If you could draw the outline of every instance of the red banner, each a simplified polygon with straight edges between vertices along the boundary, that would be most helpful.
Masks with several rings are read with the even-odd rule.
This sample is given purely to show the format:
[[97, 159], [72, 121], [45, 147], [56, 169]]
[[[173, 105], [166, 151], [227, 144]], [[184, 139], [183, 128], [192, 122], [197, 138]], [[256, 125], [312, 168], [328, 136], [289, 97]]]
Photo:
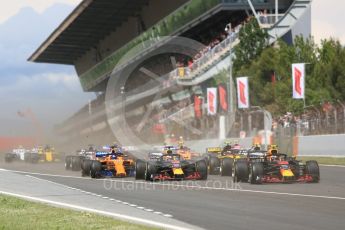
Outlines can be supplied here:
[[208, 115], [215, 115], [217, 112], [217, 88], [207, 88], [207, 99]]
[[157, 134], [165, 134], [166, 132], [166, 128], [164, 124], [158, 123], [154, 125], [153, 128], [153, 132]]
[[194, 95], [194, 107], [195, 117], [197, 118], [201, 118], [202, 116], [202, 98], [200, 96]]
[[225, 84], [220, 84], [218, 85], [219, 101], [220, 107], [223, 111], [227, 112], [228, 110], [228, 96], [227, 89]]
[[298, 99], [304, 99], [305, 95], [304, 96], [305, 86], [305, 64], [303, 63], [294, 63], [296, 64], [292, 64], [293, 91], [293, 98]]
[[240, 77], [238, 78], [237, 79], [237, 90], [238, 104], [238, 108], [249, 108], [249, 90], [248, 81], [248, 77]]

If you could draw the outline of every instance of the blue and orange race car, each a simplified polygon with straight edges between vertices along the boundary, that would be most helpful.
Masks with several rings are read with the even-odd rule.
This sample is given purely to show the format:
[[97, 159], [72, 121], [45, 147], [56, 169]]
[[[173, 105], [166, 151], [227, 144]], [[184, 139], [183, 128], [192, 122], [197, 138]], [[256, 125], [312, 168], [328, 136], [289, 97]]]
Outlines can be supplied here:
[[100, 151], [96, 152], [96, 160], [83, 160], [82, 175], [84, 176], [89, 175], [93, 178], [108, 177], [126, 177], [134, 175], [134, 161], [129, 156], [124, 154], [121, 147], [117, 146], [112, 146], [106, 149], [109, 151]]

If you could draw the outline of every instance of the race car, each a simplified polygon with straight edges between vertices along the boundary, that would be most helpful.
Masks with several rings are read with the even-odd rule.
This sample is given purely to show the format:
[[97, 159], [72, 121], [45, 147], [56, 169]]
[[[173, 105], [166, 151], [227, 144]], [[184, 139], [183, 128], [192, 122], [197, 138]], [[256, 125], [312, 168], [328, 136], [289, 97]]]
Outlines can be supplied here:
[[193, 151], [189, 148], [186, 146], [182, 145], [181, 147], [180, 145], [176, 151], [176, 153], [182, 156], [184, 158], [182, 159], [188, 160], [192, 160], [197, 158], [200, 157], [200, 154]]
[[126, 177], [134, 175], [134, 160], [129, 157], [123, 153], [121, 147], [111, 147], [111, 151], [96, 152], [95, 156], [97, 160], [92, 160], [86, 159], [83, 161], [82, 172], [82, 176], [91, 175], [91, 178], [112, 177]]
[[[95, 160], [96, 158], [96, 149], [93, 145], [89, 145], [87, 150], [85, 149], [83, 149], [77, 150], [75, 155], [69, 155], [65, 157], [65, 169], [67, 170], [78, 171], [82, 170], [82, 169], [84, 165], [84, 160], [86, 159], [91, 160]], [[85, 175], [85, 176], [89, 176], [89, 173]]]
[[207, 165], [205, 160], [193, 161], [188, 161], [184, 159], [181, 155], [168, 151], [168, 153], [149, 153], [149, 160], [146, 162], [142, 160], [137, 160], [135, 165], [136, 179], [143, 179], [148, 181], [173, 180], [207, 180]]
[[247, 159], [243, 159], [235, 162], [233, 173], [233, 180], [236, 182], [242, 181], [243, 182], [248, 182], [252, 184], [273, 183], [307, 182], [316, 183], [320, 181], [320, 176], [319, 167], [317, 161], [308, 161], [304, 163], [286, 155], [278, 152], [276, 147], [271, 148], [267, 151], [253, 151], [248, 153]]
[[163, 155], [164, 154], [168, 154], [173, 152], [177, 152], [176, 151], [178, 148], [175, 146], [171, 145], [164, 145], [162, 148]]
[[39, 162], [59, 162], [60, 160], [60, 154], [58, 154], [55, 150], [55, 148], [48, 145], [47, 144], [44, 148], [40, 147], [37, 148], [37, 152], [39, 156], [40, 157]]
[[26, 155], [28, 151], [24, 148], [22, 147], [24, 146], [19, 146], [18, 148], [14, 149], [13, 149], [11, 153], [6, 153], [5, 156], [5, 161], [6, 163], [10, 163], [14, 161], [19, 160], [24, 161], [25, 159], [25, 155]]
[[222, 176], [232, 176], [232, 169], [235, 161], [246, 157], [246, 151], [241, 150], [240, 146], [235, 145], [235, 148], [229, 144], [228, 143], [223, 147], [225, 148], [217, 147], [210, 147], [206, 149], [206, 157], [208, 164], [209, 175], [210, 174], [216, 175], [220, 174]]
[[27, 150], [24, 156], [24, 161], [28, 163], [38, 163], [41, 157], [39, 153], [39, 147], [35, 147], [35, 148], [30, 149], [32, 150]]
[[37, 148], [32, 148], [34, 149], [28, 150], [26, 149], [21, 146], [20, 146], [17, 148], [12, 150], [12, 152], [10, 153], [5, 154], [5, 161], [6, 163], [10, 163], [14, 161], [24, 161], [28, 163], [37, 163], [41, 157], [38, 155]]
[[200, 155], [200, 154], [193, 151], [185, 145], [182, 137], [180, 137], [180, 141], [178, 143], [178, 148], [176, 149], [176, 153], [180, 155], [186, 160], [190, 160], [195, 159], [201, 156]]
[[154, 152], [159, 154], [163, 154], [174, 153], [181, 155], [185, 160], [192, 160], [192, 158], [194, 159], [197, 157], [199, 157], [199, 154], [194, 152], [189, 148], [186, 146], [180, 144], [182, 143], [179, 143], [179, 146], [168, 145], [160, 146], [154, 146], [153, 151], [149, 155]]

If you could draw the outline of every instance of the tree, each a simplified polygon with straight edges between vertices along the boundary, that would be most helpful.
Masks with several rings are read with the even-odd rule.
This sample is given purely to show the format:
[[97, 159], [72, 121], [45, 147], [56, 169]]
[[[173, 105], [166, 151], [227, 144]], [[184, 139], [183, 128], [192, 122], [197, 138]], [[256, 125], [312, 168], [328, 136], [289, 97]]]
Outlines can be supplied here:
[[[278, 45], [274, 47], [269, 47], [265, 49], [256, 57], [251, 59], [249, 63], [245, 62], [235, 70], [235, 76], [250, 76], [250, 86], [251, 104], [263, 106], [275, 115], [280, 115], [289, 111], [297, 114], [303, 112], [303, 100], [292, 100], [292, 93], [291, 64], [301, 62], [309, 63], [306, 66], [306, 101], [307, 105], [319, 105], [323, 102], [340, 100], [345, 101], [345, 49], [339, 42], [332, 39], [322, 41], [321, 45], [317, 47], [312, 38], [305, 39], [301, 37], [296, 37], [293, 45], [289, 45], [282, 41], [278, 41]], [[271, 78], [272, 72], [275, 73], [276, 81], [271, 83]]]
[[253, 17], [245, 24], [244, 24], [240, 30], [239, 35], [240, 42], [236, 47], [235, 51], [234, 70], [238, 70], [242, 67], [248, 65], [254, 59], [259, 56], [267, 45], [268, 34], [266, 30], [261, 29], [256, 19]]

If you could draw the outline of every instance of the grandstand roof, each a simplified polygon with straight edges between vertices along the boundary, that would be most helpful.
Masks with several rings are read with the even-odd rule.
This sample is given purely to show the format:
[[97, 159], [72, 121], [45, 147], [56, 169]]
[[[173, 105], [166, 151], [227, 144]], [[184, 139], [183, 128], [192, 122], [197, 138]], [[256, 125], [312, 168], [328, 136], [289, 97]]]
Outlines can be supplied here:
[[136, 15], [149, 0], [115, 0], [83, 0], [73, 11], [48, 38], [32, 55], [28, 60], [30, 61], [37, 62], [64, 64], [74, 64], [75, 60], [81, 56], [98, 42], [111, 32], [116, 30], [128, 17]]

